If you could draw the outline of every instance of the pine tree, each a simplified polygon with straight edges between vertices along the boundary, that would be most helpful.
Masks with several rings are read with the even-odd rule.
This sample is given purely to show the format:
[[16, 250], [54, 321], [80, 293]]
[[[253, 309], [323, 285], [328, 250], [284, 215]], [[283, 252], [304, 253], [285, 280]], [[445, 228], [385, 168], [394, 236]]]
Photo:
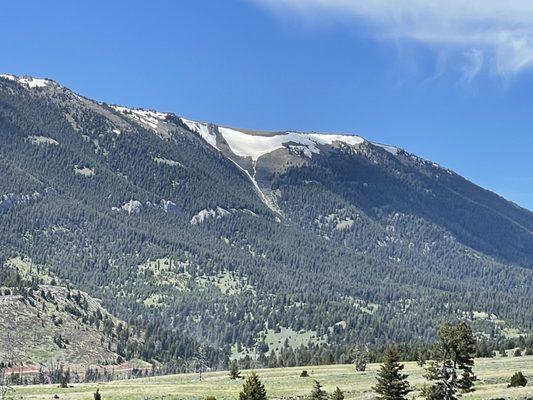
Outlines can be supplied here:
[[520, 371], [513, 374], [510, 380], [510, 385], [509, 383], [508, 387], [513, 387], [526, 386], [528, 381], [527, 380], [521, 371]]
[[239, 400], [266, 400], [267, 398], [266, 391], [258, 376], [255, 372], [252, 372], [243, 385], [243, 389], [239, 395]]
[[344, 394], [337, 386], [336, 388], [332, 394], [331, 393], [330, 400], [344, 400]]
[[363, 372], [366, 370], [366, 366], [368, 361], [368, 350], [366, 347], [363, 349], [356, 345], [351, 349], [350, 353], [351, 353], [350, 357], [355, 367], [357, 372]]
[[232, 360], [230, 364], [229, 374], [230, 378], [234, 380], [240, 377], [240, 373], [238, 364], [237, 360]]
[[428, 400], [457, 400], [457, 379], [456, 374], [449, 361], [445, 360], [440, 363], [432, 361], [427, 364], [425, 378], [431, 381], [435, 381], [435, 383], [431, 385], [422, 387], [422, 396]]
[[206, 351], [207, 350], [205, 346], [200, 346], [198, 349], [196, 354], [193, 360], [195, 364], [197, 370], [199, 374], [199, 380], [202, 381], [202, 377], [203, 373], [207, 370], [208, 366], [208, 362], [207, 358]]
[[476, 344], [472, 330], [466, 323], [463, 322], [458, 324], [456, 329], [459, 342], [457, 358], [457, 368], [464, 370], [458, 383], [460, 388], [463, 393], [474, 391], [474, 384], [477, 379], [473, 372], [474, 363], [474, 359], [476, 352]]
[[457, 391], [468, 392], [473, 391], [474, 381], [477, 379], [473, 373], [474, 357], [476, 350], [475, 342], [471, 328], [464, 322], [459, 322], [456, 326], [448, 323], [443, 324], [439, 330], [439, 341], [436, 346], [437, 353], [436, 359], [428, 364], [425, 375], [426, 379], [434, 382], [431, 386], [427, 387], [423, 390], [423, 395], [429, 400], [453, 400], [457, 399]]
[[391, 346], [386, 349], [384, 356], [384, 361], [377, 375], [377, 383], [372, 389], [380, 396], [376, 397], [381, 400], [402, 400], [406, 398], [406, 395], [412, 391], [407, 380], [408, 375], [402, 373], [404, 365], [399, 363], [399, 355], [397, 349]]
[[309, 400], [327, 400], [327, 393], [322, 388], [322, 386], [319, 381], [315, 380], [313, 389], [309, 397]]

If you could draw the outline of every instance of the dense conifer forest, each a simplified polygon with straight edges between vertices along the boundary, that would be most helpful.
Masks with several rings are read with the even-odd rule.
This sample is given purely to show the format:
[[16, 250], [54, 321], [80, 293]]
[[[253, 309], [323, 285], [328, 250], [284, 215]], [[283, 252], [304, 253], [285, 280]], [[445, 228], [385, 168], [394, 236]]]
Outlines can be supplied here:
[[[20, 295], [26, 303], [39, 294], [42, 285], [60, 286], [101, 299], [102, 307], [122, 323], [110, 322], [104, 335], [112, 340], [112, 351], [126, 359], [139, 358], [162, 363], [170, 370], [227, 367], [229, 358], [239, 358], [244, 366], [289, 366], [352, 361], [354, 348], [366, 349], [370, 360], [379, 361], [386, 343], [397, 342], [403, 359], [418, 359], [436, 338], [438, 326], [445, 321], [467, 320], [472, 326], [481, 351], [497, 351], [502, 347], [532, 345], [524, 338], [533, 331], [533, 214], [439, 166], [401, 150], [392, 152], [372, 143], [326, 146], [308, 159], [289, 146], [259, 158], [255, 164], [233, 153], [215, 125], [206, 126], [216, 138], [218, 149], [173, 113], [141, 120], [131, 111], [89, 100], [51, 81], [45, 87], [28, 87], [12, 79], [0, 78], [0, 295]], [[34, 271], [30, 278], [20, 271], [21, 265]], [[43, 281], [43, 276], [53, 276], [56, 282]]]

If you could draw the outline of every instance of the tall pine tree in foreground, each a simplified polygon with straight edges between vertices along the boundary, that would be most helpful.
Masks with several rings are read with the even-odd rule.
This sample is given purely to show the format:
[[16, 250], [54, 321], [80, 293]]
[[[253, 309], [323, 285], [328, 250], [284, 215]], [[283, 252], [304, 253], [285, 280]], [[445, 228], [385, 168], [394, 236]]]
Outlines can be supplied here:
[[243, 385], [243, 389], [239, 395], [239, 400], [266, 400], [267, 398], [266, 391], [257, 374], [253, 371], [248, 377]]
[[382, 400], [405, 400], [407, 394], [412, 391], [407, 380], [408, 375], [401, 372], [405, 366], [398, 361], [400, 361], [398, 352], [396, 348], [391, 346], [386, 349], [384, 356], [384, 361], [376, 377], [378, 383], [372, 388], [378, 395], [377, 399]]
[[426, 369], [425, 378], [434, 382], [423, 390], [424, 397], [428, 400], [456, 400], [458, 396], [459, 391], [464, 393], [474, 391], [473, 386], [476, 378], [473, 372], [474, 358], [476, 351], [475, 340], [471, 328], [464, 322], [460, 322], [455, 325], [448, 323], [443, 324], [439, 330], [439, 340], [436, 345], [436, 353], [435, 360], [429, 363]]
[[458, 378], [458, 387], [462, 393], [466, 393], [474, 391], [474, 383], [477, 379], [473, 372], [474, 360], [477, 350], [476, 342], [471, 327], [465, 322], [459, 322], [451, 332], [451, 337], [454, 342], [453, 353], [454, 368], [461, 370], [461, 374]]

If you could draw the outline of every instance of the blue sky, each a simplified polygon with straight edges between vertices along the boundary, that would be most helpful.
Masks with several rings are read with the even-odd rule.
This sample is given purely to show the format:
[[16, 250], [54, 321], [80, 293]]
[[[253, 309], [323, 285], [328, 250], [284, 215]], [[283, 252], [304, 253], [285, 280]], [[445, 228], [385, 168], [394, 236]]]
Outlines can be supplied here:
[[533, 5], [524, 0], [510, 0], [503, 6], [496, 0], [452, 0], [445, 2], [430, 0], [403, 0], [396, 2], [381, 0], [208, 0], [96, 1], [84, 2], [60, 0], [51, 2], [18, 0], [3, 2], [0, 19], [0, 72], [52, 78], [84, 95], [107, 102], [172, 111], [183, 116], [232, 126], [276, 130], [286, 129], [357, 133], [370, 140], [396, 145], [441, 164], [533, 211]]

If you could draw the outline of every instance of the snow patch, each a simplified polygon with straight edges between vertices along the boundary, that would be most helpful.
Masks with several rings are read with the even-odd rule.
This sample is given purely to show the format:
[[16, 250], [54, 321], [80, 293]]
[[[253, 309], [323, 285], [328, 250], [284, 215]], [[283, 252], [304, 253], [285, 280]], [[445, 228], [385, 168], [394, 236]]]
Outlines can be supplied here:
[[169, 114], [154, 111], [150, 111], [141, 109], [133, 109], [125, 107], [120, 106], [112, 105], [111, 108], [145, 125], [146, 125], [155, 130], [159, 127], [160, 123], [164, 122], [167, 118]]
[[318, 155], [320, 152], [318, 145], [331, 145], [335, 142], [340, 142], [352, 146], [359, 145], [365, 140], [357, 136], [349, 135], [335, 135], [312, 133], [288, 132], [267, 136], [253, 135], [232, 129], [228, 128], [218, 127], [219, 131], [226, 141], [234, 154], [243, 157], [250, 157], [255, 162], [262, 156], [278, 149], [290, 146], [297, 146], [307, 157], [311, 157], [313, 153]]
[[396, 156], [399, 153], [400, 149], [396, 147], [374, 142], [372, 144], [383, 149], [392, 154]]
[[44, 79], [35, 78], [31, 77], [17, 77], [13, 75], [7, 74], [0, 74], [0, 77], [8, 80], [15, 81], [26, 86], [30, 88], [39, 88], [47, 86], [51, 81]]
[[346, 135], [328, 134], [324, 134], [312, 133], [306, 134], [298, 133], [301, 135], [307, 135], [313, 139], [317, 144], [327, 144], [331, 145], [335, 142], [340, 142], [351, 146], [355, 146], [364, 143], [364, 139], [358, 136], [354, 135]]
[[20, 78], [18, 81], [21, 83], [26, 85], [31, 88], [42, 87], [44, 87], [48, 85], [49, 81], [45, 80], [46, 79], [28, 78]]
[[190, 120], [184, 119], [186, 118], [181, 118], [181, 121], [193, 132], [197, 133], [201, 137], [209, 144], [216, 149], [216, 135], [210, 132], [209, 129], [208, 124]]
[[305, 147], [307, 146], [295, 145], [288, 145], [289, 150], [298, 154], [302, 154], [307, 157], [310, 158], [312, 158], [312, 153], [309, 148]]
[[16, 81], [16, 77], [12, 75], [6, 74], [0, 74], [0, 78], [2, 78], [13, 81]]
[[235, 166], [241, 170], [249, 178], [258, 194], [260, 195], [261, 199], [265, 205], [275, 213], [281, 214], [281, 211], [274, 202], [273, 200], [266, 196], [259, 186], [256, 180], [255, 181], [255, 176], [253, 176], [244, 168], [240, 166], [237, 162], [230, 158], [227, 158], [233, 162]]

